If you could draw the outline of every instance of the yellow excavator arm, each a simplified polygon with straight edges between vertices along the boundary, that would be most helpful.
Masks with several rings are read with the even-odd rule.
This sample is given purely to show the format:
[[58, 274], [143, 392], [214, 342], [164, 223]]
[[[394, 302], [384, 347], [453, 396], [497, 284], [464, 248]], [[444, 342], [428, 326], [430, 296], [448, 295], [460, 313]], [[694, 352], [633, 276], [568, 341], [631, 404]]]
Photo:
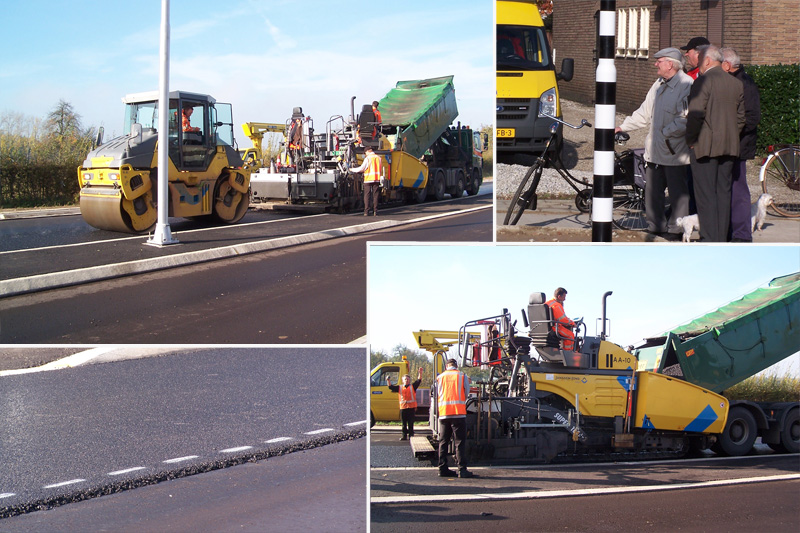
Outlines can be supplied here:
[[285, 134], [286, 130], [286, 124], [274, 123], [247, 122], [241, 125], [245, 134], [253, 142], [253, 148], [248, 148], [244, 153], [243, 160], [248, 162], [248, 158], [254, 161], [261, 161], [262, 157], [262, 141], [265, 133], [278, 133]]

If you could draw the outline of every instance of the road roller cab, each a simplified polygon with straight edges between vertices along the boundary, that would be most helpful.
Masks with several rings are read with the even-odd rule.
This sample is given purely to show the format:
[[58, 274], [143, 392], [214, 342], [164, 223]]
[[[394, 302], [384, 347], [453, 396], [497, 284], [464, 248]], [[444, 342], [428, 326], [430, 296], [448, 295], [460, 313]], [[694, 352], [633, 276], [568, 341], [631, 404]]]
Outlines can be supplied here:
[[[218, 103], [211, 96], [181, 91], [174, 91], [169, 93], [169, 170], [168, 175], [169, 215], [177, 217], [206, 217], [222, 223], [236, 223], [243, 217], [249, 205], [249, 169], [245, 167], [234, 144], [231, 104]], [[158, 92], [127, 95], [122, 100], [126, 105], [124, 129], [125, 134], [98, 146], [88, 154], [83, 164], [78, 170], [81, 212], [85, 220], [93, 226], [102, 229], [137, 233], [149, 230], [156, 223], [158, 139]]]

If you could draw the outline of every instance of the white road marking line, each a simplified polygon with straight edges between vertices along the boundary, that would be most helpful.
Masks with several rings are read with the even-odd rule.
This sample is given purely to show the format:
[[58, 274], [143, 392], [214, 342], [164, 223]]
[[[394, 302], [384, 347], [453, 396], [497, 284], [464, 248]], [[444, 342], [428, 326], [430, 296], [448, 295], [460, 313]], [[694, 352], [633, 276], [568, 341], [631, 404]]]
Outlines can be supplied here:
[[80, 483], [86, 481], [85, 479], [74, 479], [72, 480], [58, 483], [45, 486], [44, 489], [56, 488], [69, 485], [74, 484]]
[[303, 433], [306, 435], [313, 435], [327, 432], [331, 432], [335, 430], [331, 428], [323, 428], [325, 429], [321, 429], [309, 432]]
[[239, 446], [241, 447], [237, 447], [226, 449], [220, 450], [219, 453], [233, 453], [250, 449], [252, 449], [252, 446]]
[[120, 475], [132, 472], [134, 471], [143, 470], [146, 468], [144, 467], [134, 467], [130, 468], [113, 472], [110, 472], [106, 475], [113, 476]]
[[363, 425], [367, 423], [367, 420], [363, 420], [361, 421], [344, 424], [345, 427], [352, 426]]
[[14, 493], [0, 493], [0, 499], [15, 496], [16, 494]]
[[290, 437], [277, 437], [279, 438], [275, 438], [265, 441], [263, 442], [265, 443], [273, 443], [292, 440], [294, 439]]
[[42, 365], [38, 367], [0, 371], [0, 377], [10, 375], [16, 375], [67, 368], [78, 366], [86, 363], [91, 360], [116, 349], [112, 347], [99, 347], [80, 352], [64, 358]]
[[176, 463], [198, 458], [200, 456], [194, 455], [190, 455], [192, 456], [188, 456], [176, 458], [165, 460], [162, 462], [169, 464]]
[[572, 489], [545, 491], [532, 491], [508, 493], [485, 493], [441, 495], [417, 495], [401, 497], [392, 496], [384, 497], [374, 497], [370, 499], [371, 503], [447, 502], [465, 501], [490, 500], [542, 499], [549, 498], [583, 496], [662, 491], [712, 487], [751, 483], [800, 479], [800, 474], [781, 475], [720, 480], [692, 483], [679, 483], [667, 485], [658, 485], [627, 487], [612, 487], [593, 489]]

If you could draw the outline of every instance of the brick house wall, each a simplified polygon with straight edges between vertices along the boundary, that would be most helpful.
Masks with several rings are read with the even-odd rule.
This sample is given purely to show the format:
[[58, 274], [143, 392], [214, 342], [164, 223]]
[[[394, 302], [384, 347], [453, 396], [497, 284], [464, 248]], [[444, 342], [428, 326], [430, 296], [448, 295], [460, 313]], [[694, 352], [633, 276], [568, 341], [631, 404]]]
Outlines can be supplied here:
[[[659, 49], [669, 46], [682, 47], [694, 36], [706, 36], [714, 44], [735, 48], [745, 64], [797, 63], [800, 46], [800, 1], [793, 0], [616, 0], [617, 11], [630, 8], [650, 8], [649, 49], [646, 57], [618, 57], [614, 60], [617, 71], [617, 111], [629, 114], [641, 104], [656, 75], [652, 57]], [[595, 69], [596, 14], [600, 7], [600, 0], [561, 0], [554, 3], [552, 41], [558, 65], [564, 57], [572, 57], [575, 62], [575, 75], [571, 82], [558, 82], [561, 97], [588, 105], [594, 105]]]

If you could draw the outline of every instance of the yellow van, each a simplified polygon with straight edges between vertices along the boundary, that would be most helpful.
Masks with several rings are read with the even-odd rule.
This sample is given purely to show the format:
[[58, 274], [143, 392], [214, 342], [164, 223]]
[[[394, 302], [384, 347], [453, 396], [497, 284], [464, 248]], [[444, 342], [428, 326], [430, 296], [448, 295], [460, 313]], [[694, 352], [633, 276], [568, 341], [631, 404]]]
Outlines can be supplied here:
[[[539, 155], [545, 147], [550, 134], [549, 129], [552, 122], [542, 118], [543, 113], [561, 118], [557, 80], [572, 80], [574, 61], [570, 58], [563, 59], [560, 74], [555, 71], [552, 52], [538, 8], [533, 0], [496, 0], [496, 32], [497, 44], [496, 85], [497, 97], [496, 120], [496, 147], [499, 157], [505, 154]], [[559, 150], [561, 145], [561, 128], [559, 124], [558, 141], [554, 144]]]

